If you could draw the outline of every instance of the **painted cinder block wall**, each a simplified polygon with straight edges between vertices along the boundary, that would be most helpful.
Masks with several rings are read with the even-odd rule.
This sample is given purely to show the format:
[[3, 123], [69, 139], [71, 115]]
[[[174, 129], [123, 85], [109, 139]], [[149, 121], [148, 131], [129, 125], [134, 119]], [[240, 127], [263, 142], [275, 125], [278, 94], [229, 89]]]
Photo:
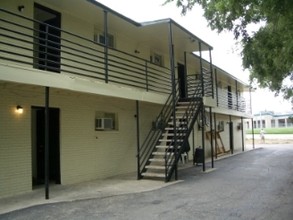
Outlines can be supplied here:
[[[73, 92], [62, 90], [50, 89], [50, 107], [60, 108], [60, 156], [61, 184], [70, 184], [97, 179], [102, 179], [113, 176], [132, 172], [136, 171], [136, 151], [137, 146], [136, 123], [136, 101]], [[45, 100], [45, 87], [35, 87], [7, 83], [3, 83], [0, 88], [1, 97], [0, 120], [1, 118], [0, 137], [0, 197], [25, 192], [32, 190], [32, 163], [31, 106], [44, 106]], [[151, 126], [151, 121], [154, 120], [160, 109], [160, 105], [143, 102], [139, 102], [140, 110], [141, 139], [142, 141]], [[117, 113], [119, 122], [119, 129], [116, 131], [95, 131], [95, 111], [101, 111]], [[18, 115], [15, 113], [15, 109], [18, 104], [22, 106], [24, 110], [24, 114]]]

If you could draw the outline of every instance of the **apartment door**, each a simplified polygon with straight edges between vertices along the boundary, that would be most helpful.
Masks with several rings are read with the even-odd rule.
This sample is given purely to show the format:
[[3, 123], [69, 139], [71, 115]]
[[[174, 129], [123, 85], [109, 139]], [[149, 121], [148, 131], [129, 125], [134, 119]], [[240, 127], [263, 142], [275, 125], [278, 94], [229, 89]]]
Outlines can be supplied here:
[[179, 92], [180, 98], [187, 98], [187, 76], [185, 70], [185, 66], [182, 64], [178, 63], [177, 66], [178, 75], [179, 87]]
[[[32, 167], [33, 185], [44, 184], [45, 174], [45, 107], [32, 107]], [[56, 108], [50, 108], [49, 111], [49, 181], [60, 185], [60, 121], [59, 119], [60, 115], [60, 110]]]
[[60, 72], [60, 54], [61, 30], [60, 32], [61, 24], [61, 14], [58, 12], [35, 3], [34, 8], [34, 19], [38, 21], [35, 25], [35, 30], [36, 28], [35, 35], [36, 39], [35, 44], [35, 67], [39, 69], [55, 72]]

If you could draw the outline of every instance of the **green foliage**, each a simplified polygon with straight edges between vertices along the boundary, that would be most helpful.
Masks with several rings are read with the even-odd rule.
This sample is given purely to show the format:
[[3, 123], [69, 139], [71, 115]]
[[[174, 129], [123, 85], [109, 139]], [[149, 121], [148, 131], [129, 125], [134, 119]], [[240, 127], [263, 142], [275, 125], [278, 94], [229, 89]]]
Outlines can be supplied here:
[[[212, 30], [217, 30], [219, 33], [225, 30], [232, 31], [236, 39], [242, 42], [243, 49], [241, 54], [243, 59], [243, 66], [250, 70], [250, 81], [256, 80], [261, 87], [267, 87], [276, 93], [283, 92], [284, 98], [289, 99], [293, 102], [293, 11], [293, 0], [166, 0], [165, 4], [169, 2], [176, 2], [177, 6], [182, 8], [183, 15], [196, 4], [201, 5], [204, 11], [204, 14]], [[257, 24], [263, 26], [255, 33], [250, 33], [249, 28], [251, 24]], [[289, 78], [289, 84], [284, 84], [284, 78]]]

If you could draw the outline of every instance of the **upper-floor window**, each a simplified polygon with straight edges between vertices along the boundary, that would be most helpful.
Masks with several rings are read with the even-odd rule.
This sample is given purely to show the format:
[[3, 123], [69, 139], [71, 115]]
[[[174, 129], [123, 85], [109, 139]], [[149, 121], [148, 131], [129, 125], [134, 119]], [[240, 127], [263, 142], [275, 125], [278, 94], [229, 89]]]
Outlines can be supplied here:
[[163, 60], [163, 56], [157, 53], [153, 53], [153, 56], [151, 56], [151, 62], [157, 65], [162, 66], [164, 65]]
[[[101, 33], [97, 34], [95, 34], [94, 37], [94, 41], [99, 43], [105, 45], [106, 43], [105, 35]], [[114, 35], [110, 34], [107, 34], [108, 38], [107, 36], [108, 43], [108, 47], [114, 48], [115, 46], [115, 40]]]

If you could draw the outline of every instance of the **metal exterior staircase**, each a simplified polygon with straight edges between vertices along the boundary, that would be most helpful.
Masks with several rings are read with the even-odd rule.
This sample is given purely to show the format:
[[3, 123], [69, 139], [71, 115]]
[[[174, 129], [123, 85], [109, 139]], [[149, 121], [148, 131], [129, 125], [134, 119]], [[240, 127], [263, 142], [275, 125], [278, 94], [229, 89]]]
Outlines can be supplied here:
[[[138, 154], [138, 178], [148, 177], [149, 178], [164, 178], [166, 182], [170, 180], [177, 166], [181, 154], [185, 152], [186, 147], [188, 143], [188, 138], [193, 128], [195, 122], [203, 106], [202, 95], [202, 85], [199, 83], [194, 86], [194, 90], [192, 95], [184, 99], [181, 100], [177, 91], [175, 97], [173, 97], [171, 93], [161, 112], [153, 124], [153, 127], [149, 133]], [[172, 104], [174, 98], [175, 107]]]

